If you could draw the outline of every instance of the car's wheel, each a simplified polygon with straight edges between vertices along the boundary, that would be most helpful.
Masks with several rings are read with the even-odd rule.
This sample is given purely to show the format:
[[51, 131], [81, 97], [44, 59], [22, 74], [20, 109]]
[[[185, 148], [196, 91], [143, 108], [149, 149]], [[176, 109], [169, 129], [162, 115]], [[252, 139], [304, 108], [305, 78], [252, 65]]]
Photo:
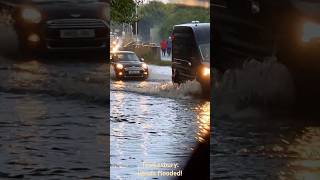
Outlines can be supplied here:
[[320, 78], [319, 67], [317, 63], [313, 63], [318, 59], [315, 59], [307, 53], [300, 53], [298, 49], [294, 51], [294, 48], [282, 49], [278, 52], [278, 58], [280, 62], [284, 64], [290, 73], [291, 77], [293, 81], [295, 95], [294, 102], [294, 107], [297, 113], [306, 114], [313, 116], [318, 116], [317, 110], [318, 104], [320, 100], [320, 86], [318, 82]]
[[203, 84], [201, 84], [202, 95], [205, 97], [210, 97], [211, 95], [211, 90], [210, 92], [211, 87], [207, 85]]
[[19, 48], [20, 54], [23, 58], [32, 59], [30, 58], [35, 58], [39, 56], [41, 51], [40, 49], [34, 47], [30, 47], [27, 42], [24, 38], [20, 37], [19, 40]]
[[147, 80], [148, 79], [148, 75], [146, 76], [145, 77], [144, 75], [143, 80]]
[[122, 80], [122, 77], [118, 76], [116, 76], [116, 80]]
[[28, 47], [26, 42], [21, 39], [19, 41], [19, 50], [22, 57], [26, 58], [31, 57], [33, 53], [32, 54], [32, 50]]

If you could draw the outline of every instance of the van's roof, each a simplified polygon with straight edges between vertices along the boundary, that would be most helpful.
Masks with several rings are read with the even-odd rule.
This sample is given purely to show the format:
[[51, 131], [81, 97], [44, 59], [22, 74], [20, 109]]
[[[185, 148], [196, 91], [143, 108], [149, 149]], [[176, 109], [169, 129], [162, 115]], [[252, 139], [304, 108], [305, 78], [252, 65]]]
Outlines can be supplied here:
[[194, 35], [197, 42], [201, 44], [204, 43], [210, 43], [210, 23], [188, 23], [186, 24], [182, 24], [174, 26], [174, 33], [183, 30], [181, 31], [185, 31], [182, 29], [192, 29]]
[[185, 24], [181, 24], [173, 26], [176, 27], [191, 27], [193, 29], [205, 28], [210, 27], [210, 23], [187, 23]]

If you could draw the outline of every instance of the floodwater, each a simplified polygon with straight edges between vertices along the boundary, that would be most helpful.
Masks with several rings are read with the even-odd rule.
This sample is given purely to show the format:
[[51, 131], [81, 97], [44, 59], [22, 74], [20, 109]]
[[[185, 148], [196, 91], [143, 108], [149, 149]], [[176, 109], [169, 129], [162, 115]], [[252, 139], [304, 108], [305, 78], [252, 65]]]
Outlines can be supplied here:
[[0, 179], [75, 179], [108, 179], [109, 173], [109, 125], [108, 121], [109, 117], [108, 92], [109, 73], [108, 65], [98, 60], [96, 56], [86, 55], [73, 56], [57, 55], [30, 59], [26, 59], [19, 55], [15, 33], [9, 28], [1, 26], [0, 41], [0, 142]]
[[108, 176], [107, 158], [108, 152], [108, 135], [106, 123], [106, 109], [98, 105], [77, 100], [70, 100], [60, 97], [55, 97], [43, 94], [28, 94], [6, 93], [0, 92], [0, 98], [1, 106], [0, 111], [1, 115], [0, 126], [0, 150], [1, 154], [0, 161], [0, 179], [12, 178], [27, 179], [106, 179]]
[[280, 64], [273, 58], [268, 58], [263, 62], [259, 62], [252, 60], [239, 69], [230, 71], [220, 76], [216, 83], [215, 107], [211, 143], [211, 179], [254, 179], [309, 180], [313, 180], [320, 179], [320, 127], [319, 120], [305, 116], [295, 116], [290, 107], [294, 98], [294, 94], [291, 77], [286, 68]]
[[[111, 167], [110, 171], [111, 179], [115, 179], [119, 180], [126, 179], [134, 180], [147, 179], [174, 179], [174, 177], [169, 175], [163, 175], [158, 171], [172, 171], [177, 172], [183, 169], [193, 150], [197, 147], [197, 143], [204, 141], [204, 137], [210, 132], [210, 101], [200, 98], [201, 91], [200, 86], [197, 82], [189, 82], [179, 87], [176, 86], [171, 83], [171, 68], [149, 65], [150, 77], [145, 81], [118, 81], [114, 79], [113, 71], [111, 68], [111, 85], [110, 90], [111, 111], [110, 118], [111, 122], [110, 127], [111, 136], [110, 143], [111, 147], [110, 154], [110, 159]], [[150, 166], [158, 163], [165, 163], [167, 164], [178, 163], [176, 168]]]

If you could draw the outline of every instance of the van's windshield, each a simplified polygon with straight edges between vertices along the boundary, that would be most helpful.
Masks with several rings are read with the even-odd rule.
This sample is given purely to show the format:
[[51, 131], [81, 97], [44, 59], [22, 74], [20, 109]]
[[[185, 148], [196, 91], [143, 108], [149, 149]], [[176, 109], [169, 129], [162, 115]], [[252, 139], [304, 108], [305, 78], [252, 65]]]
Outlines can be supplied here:
[[200, 44], [199, 46], [200, 52], [202, 57], [205, 62], [210, 62], [210, 43], [205, 43], [207, 44]]

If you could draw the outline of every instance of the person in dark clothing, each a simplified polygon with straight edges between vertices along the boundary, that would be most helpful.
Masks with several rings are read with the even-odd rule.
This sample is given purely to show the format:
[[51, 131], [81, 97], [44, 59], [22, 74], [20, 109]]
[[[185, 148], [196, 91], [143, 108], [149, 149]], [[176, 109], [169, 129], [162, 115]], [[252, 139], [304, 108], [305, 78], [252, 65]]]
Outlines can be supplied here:
[[170, 36], [167, 42], [167, 52], [168, 56], [171, 56], [172, 45], [172, 41], [171, 36]]

